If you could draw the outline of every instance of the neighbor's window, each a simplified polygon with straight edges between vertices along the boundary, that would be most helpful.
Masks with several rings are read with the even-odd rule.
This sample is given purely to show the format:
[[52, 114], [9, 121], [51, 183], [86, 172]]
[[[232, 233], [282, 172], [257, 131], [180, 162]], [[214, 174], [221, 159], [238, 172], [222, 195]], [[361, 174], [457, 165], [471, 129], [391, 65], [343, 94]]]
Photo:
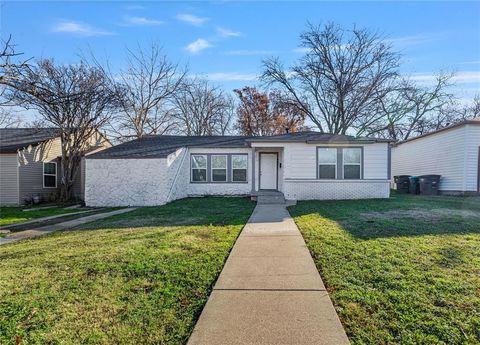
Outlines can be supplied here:
[[192, 177], [192, 181], [197, 182], [206, 182], [207, 180], [207, 156], [205, 155], [192, 155], [191, 158], [191, 167], [192, 171], [191, 175]]
[[57, 166], [56, 162], [44, 162], [43, 165], [43, 182], [44, 188], [56, 188], [57, 186]]
[[362, 156], [361, 158], [362, 153], [360, 148], [343, 148], [343, 179], [361, 179], [361, 166]]
[[246, 155], [232, 155], [232, 182], [246, 182], [247, 180], [247, 166], [248, 156]]
[[226, 182], [227, 180], [227, 156], [225, 155], [212, 155], [211, 158], [211, 176], [212, 182]]
[[336, 179], [337, 161], [337, 148], [318, 148], [318, 179]]

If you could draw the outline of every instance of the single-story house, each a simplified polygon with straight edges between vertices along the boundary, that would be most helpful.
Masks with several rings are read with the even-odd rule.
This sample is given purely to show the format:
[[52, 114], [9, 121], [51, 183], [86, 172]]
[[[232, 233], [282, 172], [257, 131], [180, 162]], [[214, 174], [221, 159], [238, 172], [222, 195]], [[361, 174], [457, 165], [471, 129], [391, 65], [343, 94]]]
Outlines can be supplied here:
[[[0, 205], [17, 205], [26, 203], [37, 197], [44, 201], [53, 200], [58, 193], [60, 182], [60, 170], [61, 144], [58, 129], [52, 128], [1, 128], [0, 133]], [[87, 152], [93, 153], [113, 145], [100, 133], [96, 132], [91, 139]], [[84, 160], [82, 160], [81, 167], [74, 185], [74, 197], [83, 200], [84, 194], [85, 168]]]
[[441, 175], [439, 191], [444, 194], [475, 194], [480, 192], [480, 119], [476, 119], [462, 122], [439, 130], [397, 143], [392, 149], [392, 176], [401, 175], [410, 175], [414, 176], [427, 175]]
[[356, 138], [345, 135], [324, 134], [316, 132], [300, 132], [274, 136], [258, 137], [232, 136], [149, 136], [122, 144], [88, 156], [86, 160], [86, 174], [85, 201], [88, 206], [134, 206], [161, 205], [174, 200], [192, 196], [217, 195], [246, 195], [254, 197], [265, 191], [279, 191], [287, 200], [389, 198], [390, 188], [390, 145], [388, 140], [371, 138]]

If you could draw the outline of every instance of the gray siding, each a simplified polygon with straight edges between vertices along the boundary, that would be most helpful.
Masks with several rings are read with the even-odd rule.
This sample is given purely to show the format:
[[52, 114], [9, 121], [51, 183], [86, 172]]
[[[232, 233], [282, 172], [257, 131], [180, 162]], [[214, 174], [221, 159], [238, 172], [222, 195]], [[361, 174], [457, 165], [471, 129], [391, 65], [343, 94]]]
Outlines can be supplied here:
[[[29, 147], [19, 152], [19, 196], [20, 204], [34, 196], [41, 196], [46, 201], [51, 200], [58, 196], [61, 180], [61, 168], [59, 156], [61, 158], [61, 143], [59, 138], [57, 138], [33, 147]], [[57, 188], [43, 188], [43, 162], [48, 162], [51, 161], [57, 162]], [[73, 192], [74, 197], [83, 200], [84, 197], [85, 165], [82, 158], [82, 163], [74, 181]], [[98, 147], [94, 152], [112, 146], [99, 135], [91, 138], [91, 146]]]
[[[61, 148], [59, 139], [54, 139], [36, 146], [31, 146], [19, 152], [19, 193], [20, 203], [23, 203], [34, 196], [39, 196], [46, 201], [54, 199], [57, 195], [60, 183], [60, 176], [59, 172], [60, 168], [58, 157], [61, 156]], [[57, 162], [57, 188], [43, 188], [43, 162], [51, 162]]]
[[16, 153], [12, 154], [0, 154], [0, 205], [15, 205], [19, 203], [18, 184], [18, 163], [17, 154]]

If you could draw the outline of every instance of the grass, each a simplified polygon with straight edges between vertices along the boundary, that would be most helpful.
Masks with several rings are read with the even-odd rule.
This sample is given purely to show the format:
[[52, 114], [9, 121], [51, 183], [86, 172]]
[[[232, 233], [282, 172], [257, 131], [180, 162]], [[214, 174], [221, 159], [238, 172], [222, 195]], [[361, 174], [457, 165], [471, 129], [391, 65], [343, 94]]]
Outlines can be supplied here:
[[0, 207], [0, 226], [12, 224], [39, 218], [57, 215], [64, 214], [72, 213], [81, 211], [83, 209], [66, 209], [62, 207], [58, 207], [43, 209], [39, 208], [38, 210], [24, 211], [22, 210], [33, 208], [31, 207]]
[[243, 198], [204, 198], [182, 200], [160, 207], [143, 208], [124, 214], [111, 217], [73, 231], [58, 232], [42, 238], [0, 246], [0, 343], [14, 343], [17, 336], [26, 344], [180, 344], [186, 342], [232, 247], [239, 233], [253, 209], [255, 203]]
[[390, 200], [334, 201], [304, 201], [289, 209], [302, 233], [318, 267], [352, 344], [480, 344], [480, 197], [426, 197], [406, 195], [394, 195]]

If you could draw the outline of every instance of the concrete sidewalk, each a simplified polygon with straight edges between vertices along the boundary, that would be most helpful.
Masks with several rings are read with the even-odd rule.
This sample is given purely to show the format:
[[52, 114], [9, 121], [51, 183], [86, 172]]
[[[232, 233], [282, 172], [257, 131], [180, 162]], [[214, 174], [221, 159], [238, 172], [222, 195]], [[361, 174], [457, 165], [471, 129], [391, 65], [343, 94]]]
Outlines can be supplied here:
[[294, 222], [283, 205], [257, 205], [249, 221], [238, 238], [190, 338], [188, 345], [243, 344], [350, 344], [318, 272], [302, 237]]
[[[52, 232], [69, 229], [84, 224], [99, 220], [115, 215], [124, 213], [129, 212], [136, 208], [125, 208], [117, 210], [103, 213], [99, 213], [92, 215], [74, 219], [60, 223], [45, 226], [33, 229], [16, 232], [11, 233], [5, 237], [0, 237], [0, 245], [19, 241], [24, 239], [28, 239], [37, 237], [45, 235]], [[76, 213], [72, 213], [73, 216]]]

